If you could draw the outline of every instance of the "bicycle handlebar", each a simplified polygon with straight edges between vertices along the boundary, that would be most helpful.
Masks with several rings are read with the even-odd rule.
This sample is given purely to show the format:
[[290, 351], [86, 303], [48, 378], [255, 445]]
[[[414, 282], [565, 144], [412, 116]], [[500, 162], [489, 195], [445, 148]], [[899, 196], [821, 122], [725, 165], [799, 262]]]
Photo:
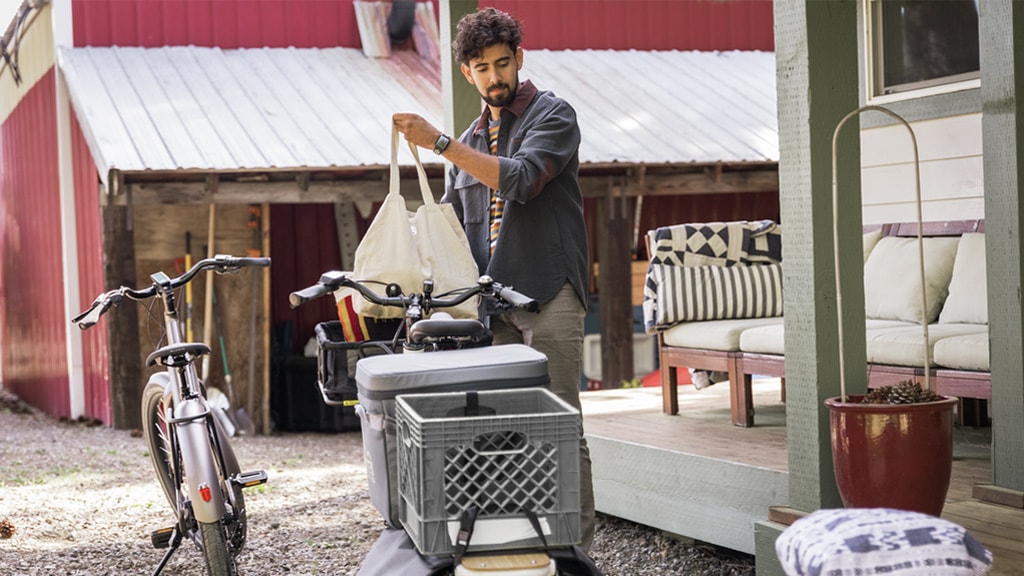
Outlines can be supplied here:
[[216, 255], [212, 258], [206, 258], [196, 263], [187, 271], [175, 278], [170, 279], [161, 271], [150, 276], [155, 282], [147, 288], [138, 290], [125, 286], [100, 294], [87, 309], [73, 318], [72, 322], [84, 331], [96, 324], [101, 316], [113, 306], [117, 306], [126, 298], [138, 301], [154, 297], [158, 294], [158, 290], [162, 285], [172, 290], [187, 284], [201, 271], [210, 268], [218, 274], [233, 272], [245, 267], [266, 267], [271, 265], [271, 259], [264, 257], [237, 257], [229, 255]]
[[[351, 272], [332, 271], [323, 273], [316, 284], [289, 294], [290, 308], [295, 308], [315, 299], [334, 292], [343, 287], [348, 287], [356, 290], [371, 302], [382, 306], [406, 307], [421, 299], [422, 294], [401, 295], [398, 286], [393, 284], [387, 286], [388, 296], [382, 296], [361, 282], [350, 277]], [[535, 312], [539, 310], [539, 305], [534, 299], [515, 291], [511, 286], [504, 286], [494, 281], [491, 277], [485, 275], [480, 277], [476, 285], [460, 290], [453, 296], [442, 298], [431, 297], [424, 302], [431, 308], [444, 308], [456, 306], [479, 294], [490, 297], [505, 303], [510, 307]]]

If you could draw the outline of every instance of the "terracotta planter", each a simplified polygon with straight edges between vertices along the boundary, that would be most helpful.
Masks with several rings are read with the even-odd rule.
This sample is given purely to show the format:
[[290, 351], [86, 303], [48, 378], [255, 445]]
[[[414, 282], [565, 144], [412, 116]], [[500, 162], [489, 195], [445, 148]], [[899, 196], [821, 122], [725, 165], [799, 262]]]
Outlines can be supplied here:
[[860, 404], [861, 396], [851, 395], [842, 403], [839, 397], [827, 399], [825, 403], [830, 410], [831, 442], [836, 480], [845, 507], [885, 507], [921, 512], [940, 517], [950, 481], [953, 449], [953, 409], [957, 402], [956, 397], [928, 403], [895, 405], [883, 404]]

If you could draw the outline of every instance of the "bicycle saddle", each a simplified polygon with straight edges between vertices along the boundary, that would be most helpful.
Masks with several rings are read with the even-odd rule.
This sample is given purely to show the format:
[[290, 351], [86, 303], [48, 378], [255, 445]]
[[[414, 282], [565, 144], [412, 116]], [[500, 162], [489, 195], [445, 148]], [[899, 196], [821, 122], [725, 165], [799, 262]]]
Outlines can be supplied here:
[[490, 332], [481, 321], [474, 319], [455, 319], [446, 314], [436, 314], [434, 317], [418, 321], [411, 327], [408, 337], [411, 342], [418, 343], [432, 339], [451, 338], [467, 339], [473, 341], [481, 340], [490, 337]]
[[149, 355], [146, 360], [146, 365], [150, 367], [155, 366], [159, 363], [165, 366], [182, 366], [191, 361], [187, 356], [197, 357], [211, 353], [209, 346], [203, 343], [180, 343], [162, 347], [156, 350]]

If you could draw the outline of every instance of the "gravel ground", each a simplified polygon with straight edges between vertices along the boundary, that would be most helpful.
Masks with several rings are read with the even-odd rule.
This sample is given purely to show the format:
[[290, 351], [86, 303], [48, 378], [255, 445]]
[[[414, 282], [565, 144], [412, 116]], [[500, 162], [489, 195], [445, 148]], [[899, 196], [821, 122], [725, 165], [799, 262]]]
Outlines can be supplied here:
[[[59, 421], [34, 412], [0, 387], [0, 575], [34, 576], [73, 575], [106, 576], [150, 574], [163, 553], [150, 547], [149, 531], [172, 524], [173, 518], [156, 483], [142, 437], [86, 422]], [[246, 490], [246, 503], [250, 520], [247, 547], [238, 560], [243, 576], [317, 575], [353, 576], [384, 524], [370, 502], [361, 455], [361, 438], [358, 432], [337, 434], [289, 433], [270, 436], [233, 438], [232, 444], [243, 467], [264, 467], [270, 476], [269, 484]], [[688, 575], [754, 575], [753, 557], [704, 544], [685, 541], [621, 519], [600, 514], [592, 555], [606, 576]], [[204, 573], [197, 550], [185, 542], [162, 572], [167, 576], [197, 575]]]

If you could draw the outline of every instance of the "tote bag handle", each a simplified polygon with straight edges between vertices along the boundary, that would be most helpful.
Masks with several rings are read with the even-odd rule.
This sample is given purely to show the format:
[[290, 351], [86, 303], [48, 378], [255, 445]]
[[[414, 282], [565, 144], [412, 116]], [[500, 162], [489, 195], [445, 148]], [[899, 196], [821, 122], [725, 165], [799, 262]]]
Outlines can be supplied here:
[[[389, 195], [400, 195], [400, 180], [398, 164], [399, 132], [397, 128], [393, 126], [392, 134], [391, 147], [390, 182]], [[436, 202], [430, 189], [429, 182], [425, 170], [422, 165], [419, 155], [417, 146], [410, 142], [407, 143], [414, 159], [421, 191], [422, 199], [424, 204], [435, 204]]]

